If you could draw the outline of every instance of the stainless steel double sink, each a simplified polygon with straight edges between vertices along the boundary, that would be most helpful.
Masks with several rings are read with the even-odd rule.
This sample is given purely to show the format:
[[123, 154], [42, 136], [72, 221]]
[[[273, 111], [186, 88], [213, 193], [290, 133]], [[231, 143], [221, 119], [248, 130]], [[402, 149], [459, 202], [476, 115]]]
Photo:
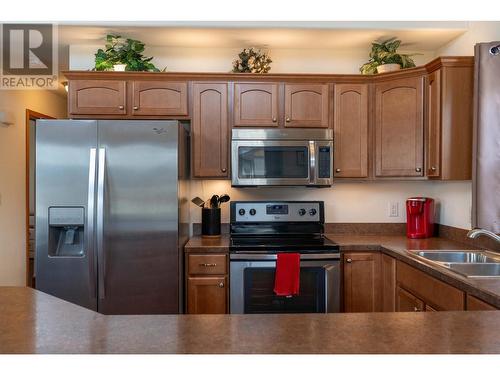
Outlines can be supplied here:
[[410, 250], [409, 253], [421, 259], [449, 269], [457, 273], [470, 278], [500, 278], [500, 254], [485, 251], [459, 250], [422, 251], [418, 250]]

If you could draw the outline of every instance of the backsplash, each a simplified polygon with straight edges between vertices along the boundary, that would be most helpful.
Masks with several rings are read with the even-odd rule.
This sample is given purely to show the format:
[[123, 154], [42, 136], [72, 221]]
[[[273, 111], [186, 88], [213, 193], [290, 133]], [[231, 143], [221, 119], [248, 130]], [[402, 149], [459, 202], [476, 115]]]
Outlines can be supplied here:
[[[436, 222], [450, 226], [465, 229], [470, 229], [471, 189], [471, 182], [413, 181], [407, 182], [395, 181], [353, 182], [335, 181], [333, 186], [329, 188], [284, 187], [272, 188], [232, 188], [229, 180], [193, 180], [191, 186], [191, 197], [199, 196], [206, 200], [213, 194], [229, 194], [232, 201], [237, 200], [324, 200], [326, 215], [325, 219], [326, 223], [406, 223], [405, 201], [410, 196], [427, 196], [436, 199]], [[201, 223], [201, 210], [192, 203], [191, 208], [191, 223]], [[222, 204], [222, 223], [229, 223], [229, 204]], [[398, 207], [398, 216], [389, 216], [389, 206], [395, 203]]]

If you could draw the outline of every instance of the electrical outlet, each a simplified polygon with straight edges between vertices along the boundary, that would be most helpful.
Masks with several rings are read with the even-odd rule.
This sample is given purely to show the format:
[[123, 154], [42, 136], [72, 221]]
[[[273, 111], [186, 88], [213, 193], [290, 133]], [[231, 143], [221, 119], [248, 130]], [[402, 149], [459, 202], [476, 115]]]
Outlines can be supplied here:
[[389, 202], [388, 209], [388, 216], [391, 217], [399, 217], [399, 202]]

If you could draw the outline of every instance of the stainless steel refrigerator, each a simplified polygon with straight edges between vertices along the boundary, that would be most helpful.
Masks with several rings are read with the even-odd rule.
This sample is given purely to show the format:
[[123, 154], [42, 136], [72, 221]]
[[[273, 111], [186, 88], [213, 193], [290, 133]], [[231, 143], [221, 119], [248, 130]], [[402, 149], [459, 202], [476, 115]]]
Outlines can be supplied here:
[[182, 248], [188, 238], [189, 218], [188, 198], [189, 166], [188, 133], [184, 124], [174, 121], [62, 120], [37, 120], [36, 140], [36, 285], [37, 289], [82, 306], [107, 314], [144, 314], [179, 313], [182, 309]]

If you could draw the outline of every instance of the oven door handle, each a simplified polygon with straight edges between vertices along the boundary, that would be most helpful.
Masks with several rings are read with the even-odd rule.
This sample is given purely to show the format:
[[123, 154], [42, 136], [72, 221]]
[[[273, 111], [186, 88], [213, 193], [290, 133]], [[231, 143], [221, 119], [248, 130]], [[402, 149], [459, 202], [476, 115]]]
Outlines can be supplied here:
[[[272, 261], [277, 259], [277, 254], [267, 254], [245, 253], [230, 253], [230, 260], [268, 260]], [[300, 260], [327, 260], [331, 259], [332, 260], [336, 260], [340, 259], [340, 253], [325, 253], [319, 254], [300, 254]]]

